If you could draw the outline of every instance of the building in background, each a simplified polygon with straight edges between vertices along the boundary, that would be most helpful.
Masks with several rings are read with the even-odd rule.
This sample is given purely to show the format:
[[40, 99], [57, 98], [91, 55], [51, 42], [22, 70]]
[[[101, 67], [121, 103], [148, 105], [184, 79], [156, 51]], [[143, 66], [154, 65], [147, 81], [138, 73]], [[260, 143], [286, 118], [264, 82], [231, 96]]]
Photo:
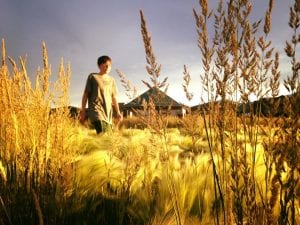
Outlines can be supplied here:
[[155, 107], [155, 109], [159, 114], [163, 114], [177, 116], [184, 117], [187, 112], [189, 111], [189, 107], [183, 104], [179, 103], [175, 100], [168, 96], [166, 93], [155, 87], [152, 87], [145, 92], [128, 103], [123, 105], [121, 109], [122, 109], [124, 118], [125, 117], [132, 117], [132, 116], [137, 114], [148, 115], [150, 112], [150, 107], [151, 101]]

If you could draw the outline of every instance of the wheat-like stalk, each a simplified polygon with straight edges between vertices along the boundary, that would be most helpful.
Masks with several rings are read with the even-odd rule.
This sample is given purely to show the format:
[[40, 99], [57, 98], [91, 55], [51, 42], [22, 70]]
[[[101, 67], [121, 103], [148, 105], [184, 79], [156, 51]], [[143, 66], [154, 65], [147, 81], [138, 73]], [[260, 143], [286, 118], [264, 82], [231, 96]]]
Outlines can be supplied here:
[[1, 161], [0, 162], [0, 174], [2, 178], [4, 181], [4, 183], [7, 182], [7, 177], [5, 169]]
[[130, 99], [135, 99], [133, 98], [137, 97], [137, 88], [134, 86], [133, 88], [129, 79], [128, 81], [126, 78], [126, 76], [121, 70], [117, 69], [116, 71], [120, 78], [121, 83], [125, 90], [125, 92], [126, 96]]
[[189, 86], [191, 81], [191, 77], [186, 65], [184, 65], [183, 78], [184, 82], [182, 86], [183, 86], [184, 91], [186, 95], [186, 97], [189, 101], [192, 100], [193, 96], [193, 93], [189, 92]]
[[160, 73], [161, 69], [161, 65], [157, 63], [155, 55], [153, 51], [152, 45], [151, 42], [151, 37], [148, 32], [147, 27], [146, 21], [142, 10], [140, 10], [141, 24], [141, 31], [144, 43], [145, 52], [146, 54], [146, 58], [147, 64], [146, 69], [150, 77], [151, 83], [151, 84], [145, 81], [142, 82], [149, 88], [155, 87], [156, 88], [165, 88], [165, 92], [167, 89], [167, 85], [168, 87], [167, 81], [168, 77], [164, 77], [163, 81], [159, 81]]

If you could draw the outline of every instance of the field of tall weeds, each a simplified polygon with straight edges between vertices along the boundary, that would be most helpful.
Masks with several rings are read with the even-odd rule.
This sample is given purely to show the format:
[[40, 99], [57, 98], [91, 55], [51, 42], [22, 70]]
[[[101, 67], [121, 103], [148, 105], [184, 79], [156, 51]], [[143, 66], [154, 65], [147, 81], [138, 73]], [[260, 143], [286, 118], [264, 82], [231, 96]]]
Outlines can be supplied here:
[[[29, 79], [26, 69], [26, 59], [22, 58], [17, 62], [6, 55], [4, 39], [2, 42], [2, 59], [0, 77], [0, 225], [25, 224], [164, 224], [226, 224], [293, 225], [300, 224], [300, 155], [299, 108], [300, 96], [299, 73], [300, 65], [298, 53], [300, 38], [300, 0], [295, 0], [290, 9], [289, 26], [293, 32], [291, 40], [286, 40], [285, 54], [290, 60], [290, 73], [282, 79], [279, 68], [280, 56], [269, 39], [272, 21], [272, 10], [274, 2], [270, 0], [263, 20], [254, 22], [249, 20], [252, 10], [249, 0], [220, 1], [217, 10], [210, 10], [207, 0], [199, 0], [200, 10], [194, 9], [199, 50], [202, 54], [203, 71], [198, 89], [206, 93], [205, 106], [181, 119], [159, 114], [155, 106], [157, 99], [153, 98], [144, 107], [148, 114], [136, 112], [137, 117], [106, 133], [97, 135], [90, 129], [79, 124], [77, 120], [70, 117], [69, 104], [70, 66], [61, 61], [55, 79], [48, 61], [46, 45], [42, 44], [43, 65], [36, 73], [35, 80]], [[160, 80], [161, 65], [157, 62], [144, 15], [141, 10], [141, 29], [150, 81], [143, 81], [145, 85], [167, 91], [167, 77]], [[250, 104], [250, 95], [258, 99], [269, 98], [273, 113], [283, 106], [273, 99], [278, 96], [281, 79], [289, 93], [283, 104], [285, 114], [277, 116], [263, 114], [261, 103], [256, 107]], [[183, 89], [190, 100], [194, 95], [188, 91], [192, 79], [187, 65], [183, 65]], [[119, 71], [126, 93], [130, 96], [134, 91], [126, 80], [126, 76]], [[214, 30], [210, 35], [209, 24], [213, 24]]]

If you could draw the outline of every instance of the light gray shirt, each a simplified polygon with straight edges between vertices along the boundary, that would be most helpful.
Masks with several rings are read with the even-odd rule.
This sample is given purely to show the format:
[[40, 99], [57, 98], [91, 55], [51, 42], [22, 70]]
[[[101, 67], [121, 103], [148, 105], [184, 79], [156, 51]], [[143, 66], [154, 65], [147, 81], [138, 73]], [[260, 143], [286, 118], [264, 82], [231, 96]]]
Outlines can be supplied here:
[[115, 80], [111, 76], [107, 75], [101, 75], [98, 73], [91, 73], [88, 77], [86, 84], [85, 91], [88, 97], [88, 116], [92, 122], [97, 120], [101, 120], [106, 122], [112, 125], [112, 113], [113, 115], [112, 101], [113, 97], [117, 97], [118, 91]]

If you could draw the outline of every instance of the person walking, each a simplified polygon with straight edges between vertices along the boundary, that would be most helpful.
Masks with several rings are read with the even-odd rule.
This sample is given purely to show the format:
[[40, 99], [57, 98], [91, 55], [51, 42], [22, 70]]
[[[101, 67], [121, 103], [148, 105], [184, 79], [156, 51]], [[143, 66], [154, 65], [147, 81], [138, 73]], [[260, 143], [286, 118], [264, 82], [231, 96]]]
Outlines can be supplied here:
[[[105, 55], [98, 58], [97, 62], [99, 69], [99, 73], [91, 73], [87, 79], [86, 84], [82, 98], [82, 106], [80, 116], [80, 122], [83, 123], [88, 118], [89, 118], [98, 134], [106, 131], [112, 127], [113, 121], [113, 107], [116, 112], [116, 116], [118, 120], [122, 120], [122, 115], [120, 111], [117, 99], [118, 91], [116, 83], [114, 78], [109, 75], [112, 65], [112, 61], [110, 57]], [[88, 101], [88, 111], [86, 111], [86, 104]]]

